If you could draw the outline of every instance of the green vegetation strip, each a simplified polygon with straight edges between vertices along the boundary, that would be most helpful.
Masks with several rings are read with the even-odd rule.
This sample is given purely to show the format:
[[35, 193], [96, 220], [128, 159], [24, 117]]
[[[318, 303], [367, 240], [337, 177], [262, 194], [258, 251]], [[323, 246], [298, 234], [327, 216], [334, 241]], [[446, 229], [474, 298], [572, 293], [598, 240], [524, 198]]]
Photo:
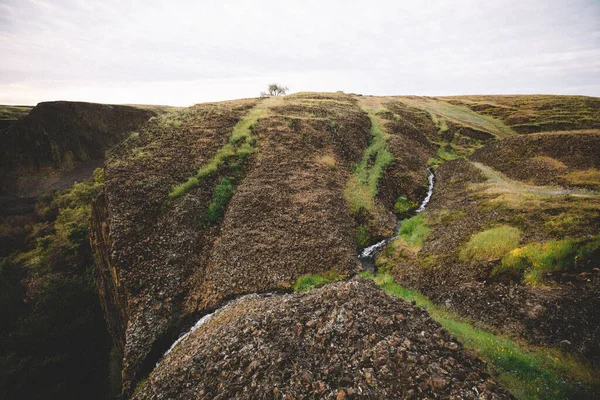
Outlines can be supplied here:
[[498, 381], [515, 396], [520, 399], [565, 399], [594, 398], [594, 390], [600, 389], [600, 381], [590, 368], [553, 349], [534, 348], [514, 341], [508, 338], [474, 326], [473, 324], [450, 311], [436, 305], [417, 291], [404, 288], [394, 282], [390, 274], [379, 274], [375, 276], [365, 272], [360, 275], [374, 280], [387, 293], [401, 298], [407, 301], [414, 301], [416, 305], [427, 310], [432, 318], [442, 325], [447, 331], [455, 335], [467, 348], [494, 368]]
[[345, 191], [345, 198], [351, 209], [355, 214], [361, 209], [372, 210], [374, 206], [374, 199], [378, 192], [378, 184], [386, 168], [394, 159], [386, 144], [388, 136], [380, 120], [375, 114], [375, 109], [364, 109], [368, 114], [371, 121], [371, 140], [370, 144], [363, 154], [361, 161], [357, 164], [354, 173], [348, 182]]
[[190, 178], [185, 182], [173, 187], [169, 194], [168, 198], [170, 202], [182, 196], [192, 189], [198, 187], [200, 182], [217, 171], [219, 167], [229, 160], [235, 157], [241, 161], [256, 151], [255, 146], [258, 138], [252, 134], [252, 130], [260, 118], [266, 116], [268, 112], [267, 101], [265, 100], [255, 107], [238, 122], [233, 128], [230, 140], [216, 152], [215, 156], [208, 162], [199, 168], [196, 175]]
[[333, 282], [341, 280], [342, 276], [333, 269], [326, 272], [322, 275], [317, 274], [305, 275], [297, 279], [293, 287], [294, 292], [305, 292], [315, 288], [320, 287]]

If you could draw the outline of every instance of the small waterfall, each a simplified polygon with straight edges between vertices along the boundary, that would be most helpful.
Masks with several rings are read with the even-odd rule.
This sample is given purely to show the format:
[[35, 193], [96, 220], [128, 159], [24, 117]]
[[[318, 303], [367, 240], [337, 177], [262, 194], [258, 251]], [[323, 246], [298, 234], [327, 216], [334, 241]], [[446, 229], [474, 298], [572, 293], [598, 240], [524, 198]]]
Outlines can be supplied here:
[[[403, 220], [399, 220], [392, 236], [382, 240], [375, 244], [361, 250], [358, 257], [364, 269], [375, 274], [375, 269], [374, 256], [391, 240], [397, 235]], [[426, 196], [417, 209], [410, 214], [411, 217], [423, 211], [431, 199], [433, 192], [435, 177], [431, 168], [427, 168], [428, 176], [428, 191]]]
[[[161, 359], [165, 357], [184, 339], [192, 333], [196, 331], [202, 325], [210, 320], [220, 309], [204, 316], [199, 320], [197, 321], [195, 325], [191, 327], [189, 331], [179, 337], [163, 355]], [[160, 363], [160, 359], [156, 364], [157, 368]]]
[[[233, 301], [228, 302], [213, 312], [209, 314], [205, 315], [201, 318], [184, 334], [179, 337], [163, 355], [160, 360], [155, 364], [157, 368], [161, 360], [165, 357], [183, 340], [188, 336], [194, 332], [204, 324], [211, 320], [214, 316], [214, 315], [220, 311], [228, 305]], [[278, 294], [274, 292], [266, 292], [259, 295], [262, 297], [272, 297]]]

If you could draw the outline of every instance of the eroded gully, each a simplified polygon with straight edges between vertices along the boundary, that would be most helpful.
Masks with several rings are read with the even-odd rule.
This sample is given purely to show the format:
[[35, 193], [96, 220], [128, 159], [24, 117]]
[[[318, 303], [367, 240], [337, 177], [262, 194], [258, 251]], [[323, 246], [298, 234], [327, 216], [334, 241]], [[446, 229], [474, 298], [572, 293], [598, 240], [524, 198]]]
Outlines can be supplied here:
[[364, 271], [376, 274], [375, 257], [385, 246], [388, 243], [396, 237], [402, 225], [403, 221], [416, 215], [423, 211], [431, 199], [433, 191], [435, 177], [431, 168], [427, 168], [428, 176], [428, 189], [427, 194], [417, 209], [408, 213], [402, 218], [398, 220], [393, 235], [365, 248], [361, 249], [359, 253], [358, 258], [362, 265]]

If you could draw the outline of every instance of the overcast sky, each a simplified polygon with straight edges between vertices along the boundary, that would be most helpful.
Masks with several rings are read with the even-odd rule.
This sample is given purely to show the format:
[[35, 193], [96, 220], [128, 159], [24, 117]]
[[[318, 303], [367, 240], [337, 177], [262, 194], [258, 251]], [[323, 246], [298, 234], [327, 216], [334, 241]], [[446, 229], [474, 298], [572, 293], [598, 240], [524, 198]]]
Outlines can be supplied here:
[[555, 1], [551, 0], [373, 1], [331, 1], [325, 0], [279, 1], [218, 1], [0, 0], [0, 104], [30, 104], [57, 99], [115, 103], [133, 103], [189, 105], [199, 102], [257, 96], [271, 82], [281, 82], [293, 91], [336, 91], [383, 95], [417, 94], [424, 95], [527, 93], [578, 94], [600, 96], [600, 0]]

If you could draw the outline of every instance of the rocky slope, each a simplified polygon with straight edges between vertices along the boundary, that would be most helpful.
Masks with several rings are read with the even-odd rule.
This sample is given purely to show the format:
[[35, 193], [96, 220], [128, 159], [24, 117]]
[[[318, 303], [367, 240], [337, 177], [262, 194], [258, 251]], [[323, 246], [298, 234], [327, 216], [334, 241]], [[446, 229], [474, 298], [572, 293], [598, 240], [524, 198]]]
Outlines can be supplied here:
[[[512, 126], [488, 113], [480, 113], [465, 100], [406, 97], [375, 97], [328, 93], [302, 93], [282, 98], [252, 99], [198, 105], [155, 118], [115, 149], [106, 164], [104, 193], [93, 203], [91, 239], [96, 261], [96, 278], [106, 319], [123, 361], [123, 392], [128, 397], [146, 376], [153, 374], [143, 394], [161, 396], [153, 384], [169, 392], [169, 383], [156, 378], [166, 371], [153, 367], [177, 337], [203, 315], [246, 293], [289, 292], [299, 277], [317, 274], [340, 280], [359, 272], [356, 249], [392, 233], [397, 217], [413, 207], [426, 191], [426, 165], [437, 167], [437, 184], [429, 211], [420, 216], [418, 240], [399, 238], [379, 254], [378, 268], [392, 272], [401, 284], [420, 289], [435, 301], [479, 322], [542, 344], [564, 344], [568, 350], [594, 360], [599, 325], [593, 310], [597, 305], [596, 252], [598, 197], [593, 191], [597, 174], [597, 132], [546, 133], [518, 137]], [[499, 226], [518, 237], [511, 249], [525, 252], [516, 267], [502, 270], [504, 254], [479, 257], [467, 252], [473, 236]], [[531, 265], [552, 240], [569, 247], [567, 260], [543, 270]], [[579, 111], [573, 107], [563, 110], [561, 117], [575, 119]], [[228, 319], [218, 319], [224, 335], [231, 335]], [[178, 375], [190, 388], [213, 383], [199, 383]], [[234, 304], [253, 304], [270, 299], [247, 298]], [[539, 163], [549, 166], [546, 174], [534, 173]], [[217, 389], [229, 394], [240, 388], [222, 386]], [[181, 360], [170, 357], [168, 362], [174, 369]], [[528, 109], [532, 114], [543, 106]]]
[[408, 303], [385, 294], [370, 280], [355, 278], [347, 282], [338, 283], [303, 294], [264, 297], [253, 295], [242, 297], [219, 310], [215, 315], [182, 341], [168, 354], [134, 395], [133, 399], [228, 399], [265, 398], [284, 399], [307, 398], [322, 399], [387, 398], [391, 399], [430, 398], [496, 399], [513, 397], [487, 375], [483, 364], [465, 352], [459, 344], [422, 310]]

